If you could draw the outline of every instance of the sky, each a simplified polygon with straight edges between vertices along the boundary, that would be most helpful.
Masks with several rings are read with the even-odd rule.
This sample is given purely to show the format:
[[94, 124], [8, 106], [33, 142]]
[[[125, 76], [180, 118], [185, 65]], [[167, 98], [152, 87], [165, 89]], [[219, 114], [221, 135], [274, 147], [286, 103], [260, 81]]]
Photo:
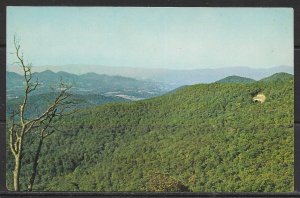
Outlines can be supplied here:
[[282, 65], [293, 66], [293, 9], [289, 8], [182, 8], [108, 7], [7, 7], [7, 64], [12, 63], [16, 58], [8, 52], [14, 52], [13, 43], [14, 34], [19, 39], [25, 59], [35, 66], [54, 65], [84, 64], [125, 67], [152, 68], [185, 69], [218, 68], [226, 67], [245, 66], [255, 68], [268, 68]]

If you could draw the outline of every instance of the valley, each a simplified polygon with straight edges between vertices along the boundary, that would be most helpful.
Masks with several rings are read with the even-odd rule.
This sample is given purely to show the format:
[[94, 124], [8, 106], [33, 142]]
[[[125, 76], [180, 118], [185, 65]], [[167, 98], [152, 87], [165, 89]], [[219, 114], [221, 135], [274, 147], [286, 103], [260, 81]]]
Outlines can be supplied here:
[[[54, 91], [57, 89], [57, 85], [61, 82], [71, 86], [71, 93], [83, 95], [88, 94], [99, 94], [112, 97], [116, 97], [128, 99], [133, 98], [133, 100], [140, 99], [148, 98], [160, 95], [170, 90], [170, 87], [165, 83], [161, 83], [153, 81], [138, 80], [131, 78], [120, 76], [115, 76], [101, 75], [94, 73], [88, 73], [80, 75], [77, 75], [65, 72], [58, 72], [56, 73], [48, 70], [46, 71], [33, 73], [32, 81], [36, 83], [37, 79], [40, 84], [39, 88], [32, 94], [42, 94]], [[7, 72], [7, 98], [9, 99], [18, 97], [22, 96], [24, 87], [23, 82], [24, 78], [22, 75], [12, 72]]]

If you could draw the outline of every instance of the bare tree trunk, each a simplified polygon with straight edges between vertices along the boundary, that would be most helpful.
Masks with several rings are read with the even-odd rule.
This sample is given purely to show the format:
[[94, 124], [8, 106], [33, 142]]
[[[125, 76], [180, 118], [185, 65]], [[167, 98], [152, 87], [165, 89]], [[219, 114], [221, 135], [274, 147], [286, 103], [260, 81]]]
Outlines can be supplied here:
[[15, 168], [13, 172], [14, 189], [16, 191], [20, 191], [20, 182], [19, 177], [20, 179], [21, 162], [21, 157], [20, 152], [19, 154], [15, 156]]
[[[23, 154], [23, 136], [25, 128], [23, 126], [20, 137], [17, 138], [15, 143], [13, 144], [15, 145], [11, 145], [12, 150], [15, 158], [15, 168], [13, 172], [14, 190], [16, 191], [20, 191], [20, 178], [21, 166], [21, 162]], [[11, 143], [13, 143], [12, 141]]]
[[43, 142], [43, 137], [41, 137], [39, 141], [39, 142], [35, 155], [33, 165], [33, 171], [29, 182], [28, 191], [32, 191], [35, 179], [37, 172], [38, 161], [40, 154]]

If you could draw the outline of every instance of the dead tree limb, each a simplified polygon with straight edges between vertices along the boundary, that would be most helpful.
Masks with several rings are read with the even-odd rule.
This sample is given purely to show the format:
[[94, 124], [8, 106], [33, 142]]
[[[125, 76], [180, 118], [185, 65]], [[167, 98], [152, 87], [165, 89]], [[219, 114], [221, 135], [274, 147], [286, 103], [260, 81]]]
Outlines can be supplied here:
[[[47, 137], [55, 131], [56, 127], [53, 127], [52, 122], [57, 118], [61, 118], [71, 113], [71, 110], [75, 103], [70, 100], [71, 95], [69, 91], [72, 87], [61, 82], [59, 87], [58, 94], [53, 101], [44, 112], [40, 113], [40, 115], [35, 118], [26, 118], [25, 113], [27, 109], [28, 101], [29, 94], [37, 89], [40, 84], [37, 78], [36, 82], [32, 82], [32, 64], [25, 64], [24, 57], [23, 53], [20, 52], [20, 45], [14, 36], [14, 43], [15, 51], [17, 62], [22, 69], [24, 77], [25, 84], [24, 91], [24, 97], [19, 107], [18, 118], [13, 110], [9, 124], [10, 124], [9, 131], [9, 143], [10, 149], [13, 155], [15, 160], [15, 164], [13, 174], [13, 185], [15, 191], [20, 191], [20, 175], [22, 168], [22, 160], [24, 153], [24, 149], [30, 145], [25, 145], [24, 140], [27, 134], [38, 132], [37, 141], [38, 139], [38, 146], [34, 155], [33, 167], [31, 176], [27, 190], [32, 191], [35, 178], [37, 174], [38, 160], [40, 156], [42, 145], [46, 137]], [[47, 131], [51, 128], [51, 132]]]

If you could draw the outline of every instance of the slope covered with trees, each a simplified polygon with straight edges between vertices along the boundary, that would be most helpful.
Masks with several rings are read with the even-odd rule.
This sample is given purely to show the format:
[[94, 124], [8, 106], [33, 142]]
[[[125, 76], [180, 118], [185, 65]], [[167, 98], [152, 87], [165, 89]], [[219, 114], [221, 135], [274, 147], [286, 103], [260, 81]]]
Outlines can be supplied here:
[[[74, 103], [74, 108], [72, 109], [82, 109], [90, 107], [104, 104], [108, 103], [123, 102], [129, 102], [130, 100], [119, 97], [113, 96], [106, 96], [99, 94], [84, 94], [86, 95], [78, 94], [71, 94], [70, 98]], [[34, 117], [39, 115], [40, 113], [48, 108], [48, 105], [54, 100], [57, 93], [55, 92], [50, 92], [48, 93], [39, 94], [35, 95], [31, 95], [28, 97], [28, 101], [27, 108], [25, 114], [28, 117]], [[12, 111], [18, 110], [20, 105], [23, 100], [23, 96], [19, 98], [15, 98], [7, 100], [6, 111], [7, 115], [10, 115]]]
[[294, 77], [292, 76], [294, 75], [283, 72], [279, 72], [281, 73], [276, 73], [268, 77], [261, 79], [260, 81], [270, 82], [277, 83], [281, 83], [287, 80], [289, 80]]
[[[266, 192], [293, 191], [294, 110], [294, 86], [293, 75], [277, 83], [271, 80], [254, 82], [250, 84], [226, 83], [199, 84], [185, 87], [174, 92], [161, 96], [136, 102], [108, 104], [89, 109], [81, 110], [76, 114], [64, 118], [56, 123], [62, 131], [51, 136], [45, 141], [39, 162], [39, 167], [34, 190], [51, 191], [201, 191], [209, 192], [216, 191], [262, 191]], [[31, 164], [33, 156], [30, 155], [37, 145], [33, 142], [26, 151], [21, 178], [21, 189], [26, 189], [25, 182], [29, 178]], [[7, 173], [8, 188], [11, 189], [12, 171], [12, 156], [8, 152]], [[264, 103], [254, 103], [251, 98], [258, 93], [263, 93], [267, 98]], [[25, 141], [31, 142], [30, 137]]]

